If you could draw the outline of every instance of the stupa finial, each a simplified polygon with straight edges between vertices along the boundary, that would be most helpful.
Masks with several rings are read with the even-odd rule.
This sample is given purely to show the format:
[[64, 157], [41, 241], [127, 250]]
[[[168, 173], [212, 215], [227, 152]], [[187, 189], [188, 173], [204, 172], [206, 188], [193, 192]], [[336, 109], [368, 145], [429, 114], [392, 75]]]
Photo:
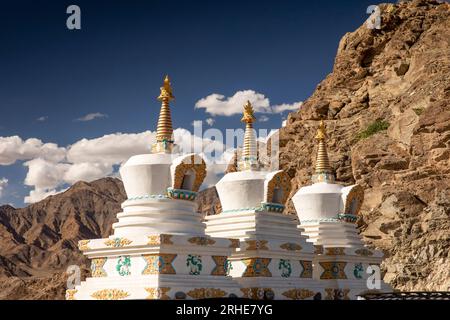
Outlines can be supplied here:
[[315, 168], [315, 172], [312, 178], [313, 182], [334, 182], [335, 180], [334, 173], [330, 164], [327, 152], [326, 143], [326, 139], [327, 137], [325, 124], [323, 120], [321, 120], [315, 137], [318, 141], [318, 149]]
[[152, 153], [171, 153], [173, 149], [173, 131], [171, 115], [169, 103], [170, 101], [174, 100], [170, 80], [168, 75], [166, 75], [163, 85], [160, 89], [160, 94], [157, 99], [162, 102], [157, 126], [156, 143], [152, 147]]
[[158, 98], [158, 100], [163, 101], [166, 99], [169, 101], [174, 100], [175, 97], [173, 96], [172, 91], [170, 80], [169, 76], [167, 75], [166, 74], [163, 85], [160, 89], [161, 92]]
[[252, 104], [247, 99], [247, 101], [244, 105], [244, 109], [243, 116], [241, 120], [243, 122], [248, 124], [252, 124], [256, 119], [254, 115], [254, 112]]
[[256, 119], [254, 115], [254, 110], [249, 100], [244, 105], [244, 109], [243, 116], [241, 120], [242, 122], [246, 123], [244, 138], [244, 143], [242, 151], [242, 155], [241, 160], [238, 164], [238, 168], [240, 171], [245, 170], [255, 170], [259, 169], [259, 163], [257, 155], [257, 146], [255, 130], [253, 128], [253, 124]]

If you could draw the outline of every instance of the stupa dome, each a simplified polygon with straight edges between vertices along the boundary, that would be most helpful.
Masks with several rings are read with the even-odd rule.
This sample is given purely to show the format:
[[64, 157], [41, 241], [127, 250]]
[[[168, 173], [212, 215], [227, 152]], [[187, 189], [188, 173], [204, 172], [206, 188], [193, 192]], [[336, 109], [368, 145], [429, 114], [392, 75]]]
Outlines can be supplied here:
[[298, 191], [292, 198], [300, 223], [326, 221], [343, 220], [352, 222], [356, 220], [358, 214], [364, 198], [364, 191], [359, 185], [345, 186], [335, 183], [334, 173], [331, 167], [326, 148], [326, 137], [325, 124], [321, 120], [316, 136], [318, 143], [318, 150], [316, 162], [315, 172], [312, 178], [314, 183], [309, 186], [302, 187]]
[[255, 133], [253, 127], [254, 118], [252, 105], [248, 101], [244, 106], [244, 114], [242, 120], [246, 125], [242, 157], [238, 163], [238, 171], [227, 174], [215, 185], [222, 205], [223, 212], [229, 211], [247, 209], [256, 210], [261, 209], [278, 212], [282, 212], [284, 208], [284, 204], [290, 192], [290, 183], [289, 178], [285, 172], [281, 170], [272, 172], [261, 170], [258, 160], [257, 153], [257, 145]]

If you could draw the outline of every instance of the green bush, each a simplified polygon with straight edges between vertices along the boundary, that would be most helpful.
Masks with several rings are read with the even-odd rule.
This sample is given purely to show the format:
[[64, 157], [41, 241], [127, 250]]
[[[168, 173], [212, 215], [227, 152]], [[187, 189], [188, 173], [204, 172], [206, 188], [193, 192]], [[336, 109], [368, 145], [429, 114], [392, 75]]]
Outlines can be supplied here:
[[387, 130], [389, 126], [389, 122], [382, 120], [376, 120], [376, 121], [372, 123], [364, 130], [358, 133], [357, 138], [357, 140], [360, 140], [365, 139], [381, 131]]
[[416, 114], [417, 115], [419, 116], [423, 113], [424, 109], [425, 108], [413, 108], [413, 110]]

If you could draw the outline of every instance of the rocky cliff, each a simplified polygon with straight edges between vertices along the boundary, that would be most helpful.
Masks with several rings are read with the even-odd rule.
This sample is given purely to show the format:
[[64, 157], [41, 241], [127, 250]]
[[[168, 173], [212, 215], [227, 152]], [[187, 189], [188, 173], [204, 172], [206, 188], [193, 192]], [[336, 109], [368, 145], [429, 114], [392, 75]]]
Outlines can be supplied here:
[[[450, 286], [450, 91], [450, 4], [431, 1], [412, 1], [395, 4], [381, 5], [381, 29], [368, 29], [365, 24], [352, 33], [347, 33], [340, 41], [333, 70], [317, 87], [298, 112], [290, 114], [286, 126], [280, 130], [281, 166], [292, 178], [293, 195], [300, 186], [310, 183], [316, 150], [314, 135], [319, 119], [324, 119], [327, 125], [329, 154], [339, 181], [346, 184], [359, 183], [365, 188], [365, 200], [359, 225], [367, 243], [383, 249], [387, 256], [383, 266], [387, 272], [385, 279], [399, 290], [449, 290]], [[293, 213], [293, 205], [289, 202], [289, 212]]]
[[24, 208], [15, 209], [10, 206], [0, 206], [0, 299], [9, 298], [13, 299], [22, 298], [63, 298], [65, 283], [64, 273], [67, 266], [74, 264], [86, 269], [88, 261], [79, 253], [77, 245], [79, 240], [110, 236], [112, 228], [112, 223], [116, 221], [115, 214], [120, 211], [120, 205], [125, 199], [125, 194], [121, 180], [110, 178], [105, 178], [90, 183], [78, 182], [65, 192], [48, 198]]

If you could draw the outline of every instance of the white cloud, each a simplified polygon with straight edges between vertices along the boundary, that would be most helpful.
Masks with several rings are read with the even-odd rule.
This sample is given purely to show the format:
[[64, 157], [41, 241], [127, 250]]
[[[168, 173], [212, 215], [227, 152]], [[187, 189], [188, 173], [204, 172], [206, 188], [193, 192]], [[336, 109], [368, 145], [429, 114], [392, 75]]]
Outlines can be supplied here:
[[45, 190], [53, 189], [59, 186], [62, 182], [62, 178], [64, 174], [67, 170], [71, 164], [57, 163], [40, 158], [35, 159], [31, 160], [24, 163], [24, 166], [28, 167], [28, 172], [25, 179], [24, 184], [30, 186], [34, 186], [36, 189]]
[[[30, 194], [23, 199], [27, 204], [39, 201], [48, 196], [64, 191], [67, 185], [71, 185], [80, 180], [90, 181], [107, 176], [116, 176], [115, 166], [123, 164], [130, 157], [137, 154], [149, 153], [152, 145], [155, 141], [155, 132], [147, 131], [139, 133], [117, 133], [105, 135], [94, 139], [82, 139], [64, 148], [52, 143], [44, 143], [37, 139], [29, 139], [25, 141], [18, 137], [0, 137], [0, 165], [9, 165], [19, 160], [25, 160], [24, 165], [28, 170], [24, 181], [25, 185], [32, 187]], [[225, 151], [225, 146], [222, 141], [194, 136], [191, 132], [182, 128], [174, 130], [175, 143], [179, 146], [181, 152], [204, 152], [208, 155], [206, 161], [212, 165], [208, 167], [208, 174], [204, 185], [213, 185], [225, 170], [233, 151]], [[214, 150], [214, 157], [210, 154]]]
[[263, 115], [258, 118], [258, 122], [265, 122], [269, 121], [270, 118], [268, 116], [264, 115]]
[[111, 164], [98, 162], [91, 163], [89, 162], [83, 162], [70, 165], [64, 173], [62, 178], [66, 183], [73, 184], [79, 181], [91, 181], [102, 178], [109, 175], [113, 172], [113, 167]]
[[74, 120], [77, 121], [85, 122], [87, 121], [91, 121], [98, 118], [105, 118], [109, 115], [97, 112], [95, 113], [90, 113], [80, 118]]
[[42, 116], [38, 118], [37, 117], [36, 121], [43, 122], [47, 120], [48, 120], [48, 116]]
[[204, 108], [206, 112], [215, 115], [230, 116], [236, 114], [242, 113], [242, 109], [247, 100], [251, 102], [256, 112], [265, 112], [270, 111], [270, 106], [269, 99], [263, 95], [252, 90], [237, 91], [233, 96], [227, 98], [223, 95], [219, 94], [212, 94], [199, 100], [195, 105], [196, 109]]
[[4, 191], [8, 184], [8, 179], [4, 178], [1, 178], [0, 181], [0, 197], [1, 197]]
[[64, 191], [62, 190], [57, 192], [55, 189], [47, 191], [42, 189], [34, 189], [36, 190], [31, 190], [29, 195], [24, 198], [24, 202], [27, 203], [34, 203], [39, 201], [51, 195], [54, 195], [58, 193]]
[[303, 103], [304, 102], [296, 102], [292, 104], [286, 104], [276, 105], [272, 107], [273, 112], [276, 113], [281, 113], [285, 111], [294, 111], [299, 110]]
[[135, 134], [128, 134], [118, 133], [106, 135], [93, 139], [82, 139], [71, 145], [66, 148], [66, 154], [65, 158], [54, 161], [37, 158], [31, 160], [24, 163], [28, 170], [25, 180], [25, 184], [34, 187], [29, 196], [25, 197], [25, 203], [35, 202], [40, 200], [47, 196], [61, 191], [60, 188], [66, 184], [71, 185], [80, 180], [86, 181], [90, 181], [114, 174], [114, 165], [120, 165], [132, 155], [146, 153], [150, 152], [151, 145], [154, 141], [155, 134], [149, 131]]
[[19, 136], [12, 136], [8, 137], [0, 137], [0, 165], [10, 165], [19, 160], [29, 160], [35, 158], [41, 158], [53, 161], [58, 162], [64, 159], [66, 151], [65, 148], [58, 147], [58, 145], [53, 143], [44, 143], [40, 140], [35, 138], [31, 138], [24, 141]]
[[215, 119], [211, 118], [208, 118], [205, 120], [208, 125], [211, 126], [215, 123]]
[[151, 149], [151, 145], [155, 142], [155, 133], [148, 131], [140, 133], [117, 133], [105, 135], [101, 137], [93, 139], [84, 139], [80, 140], [68, 147], [67, 156], [68, 161], [74, 163], [79, 163], [88, 162], [92, 163], [101, 162], [105, 162], [111, 164], [119, 164], [126, 160], [131, 156], [137, 154], [149, 153]]
[[297, 102], [292, 104], [284, 104], [272, 106], [270, 104], [270, 100], [263, 94], [256, 92], [253, 90], [245, 90], [241, 91], [237, 91], [232, 97], [225, 97], [224, 95], [215, 93], [208, 96], [197, 101], [195, 105], [195, 109], [205, 109], [205, 112], [214, 115], [229, 116], [242, 113], [243, 105], [249, 100], [252, 104], [255, 112], [264, 113], [280, 113], [286, 111], [296, 110], [301, 106], [301, 102]]

